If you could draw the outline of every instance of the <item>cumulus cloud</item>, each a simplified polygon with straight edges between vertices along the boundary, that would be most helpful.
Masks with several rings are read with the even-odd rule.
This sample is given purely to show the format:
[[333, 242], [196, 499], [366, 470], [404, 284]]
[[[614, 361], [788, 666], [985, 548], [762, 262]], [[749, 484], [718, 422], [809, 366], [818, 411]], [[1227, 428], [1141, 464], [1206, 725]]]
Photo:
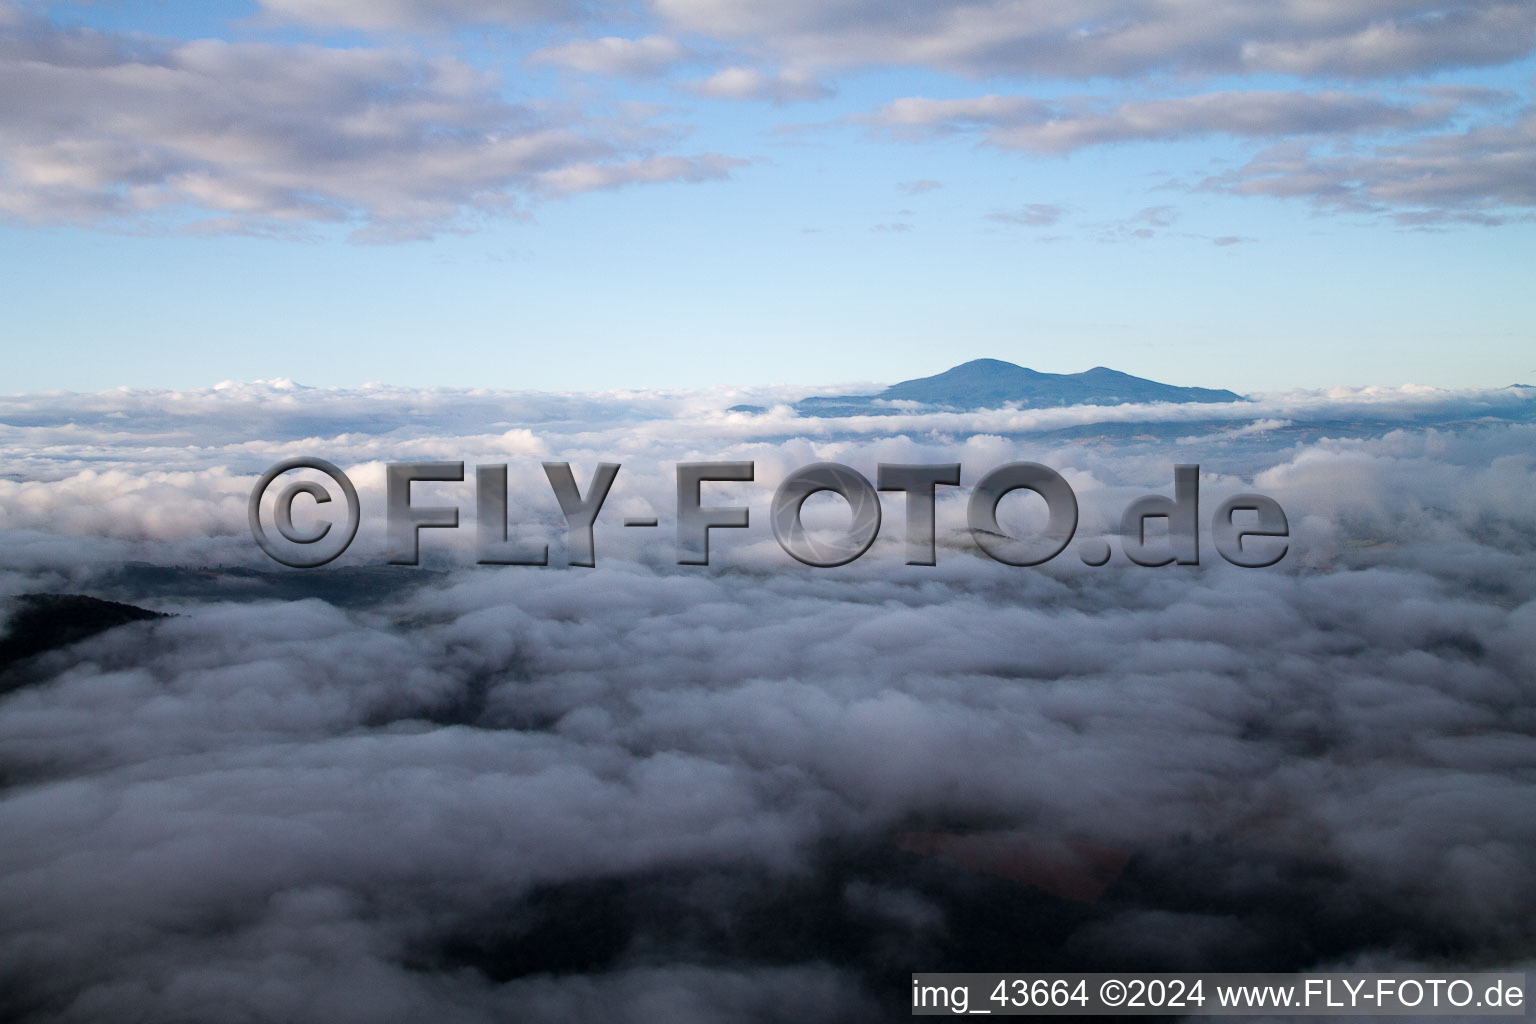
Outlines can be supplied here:
[[527, 193], [565, 176], [595, 188], [634, 181], [703, 180], [719, 176], [720, 157], [657, 156], [646, 151], [655, 133], [502, 100], [496, 78], [458, 61], [380, 50], [197, 41], [170, 43], [53, 27], [24, 20], [0, 30], [0, 81], [10, 102], [0, 103], [0, 212], [22, 221], [104, 222], [143, 229], [232, 230], [280, 233], [326, 223], [354, 224], [365, 241], [417, 237], [462, 226], [473, 216], [517, 214]]

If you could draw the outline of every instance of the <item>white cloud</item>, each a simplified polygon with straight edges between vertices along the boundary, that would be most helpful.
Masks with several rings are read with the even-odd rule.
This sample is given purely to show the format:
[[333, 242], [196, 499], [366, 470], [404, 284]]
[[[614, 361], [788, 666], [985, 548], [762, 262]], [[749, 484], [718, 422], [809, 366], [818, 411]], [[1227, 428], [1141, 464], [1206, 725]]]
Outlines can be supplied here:
[[821, 99], [833, 95], [833, 90], [804, 70], [790, 69], [766, 72], [751, 67], [737, 66], [723, 69], [710, 76], [686, 84], [687, 88], [699, 95], [712, 98], [742, 100], [768, 100], [779, 103]]
[[574, 40], [539, 49], [529, 57], [530, 63], [557, 65], [588, 73], [639, 78], [657, 77], [664, 74], [676, 65], [695, 59], [695, 55], [675, 40], [662, 36], [652, 35], [637, 39], [607, 36], [599, 38]]

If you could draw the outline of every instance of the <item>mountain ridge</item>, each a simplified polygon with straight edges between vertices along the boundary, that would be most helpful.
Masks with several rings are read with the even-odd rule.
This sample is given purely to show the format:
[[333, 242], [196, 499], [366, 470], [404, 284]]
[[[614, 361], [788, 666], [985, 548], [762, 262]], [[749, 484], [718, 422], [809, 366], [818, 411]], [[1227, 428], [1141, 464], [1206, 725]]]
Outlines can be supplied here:
[[1154, 402], [1195, 403], [1221, 403], [1247, 400], [1230, 390], [1178, 386], [1145, 379], [1100, 365], [1076, 374], [1045, 373], [998, 359], [984, 358], [967, 361], [935, 375], [898, 382], [875, 395], [817, 396], [800, 400], [794, 408], [803, 415], [826, 417], [853, 415], [893, 415], [906, 411], [886, 403], [914, 402], [937, 411], [969, 411], [1013, 405], [1020, 408], [1045, 408], [1074, 405], [1111, 405]]

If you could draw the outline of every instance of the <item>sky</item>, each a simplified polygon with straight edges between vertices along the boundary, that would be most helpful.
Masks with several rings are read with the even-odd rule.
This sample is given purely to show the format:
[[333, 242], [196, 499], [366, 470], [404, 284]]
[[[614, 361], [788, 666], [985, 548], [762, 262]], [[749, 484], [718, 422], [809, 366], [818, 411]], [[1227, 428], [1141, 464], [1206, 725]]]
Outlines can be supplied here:
[[383, 384], [561, 391], [900, 381], [985, 355], [1059, 373], [1103, 365], [1173, 383], [1255, 392], [1343, 385], [1487, 387], [1536, 382], [1536, 291], [1530, 288], [1536, 205], [1536, 7], [1512, 0], [1037, 4], [994, 0], [917, 4], [853, 0], [759, 4], [738, 0], [560, 3], [544, 0], [257, 0], [247, 3], [0, 3], [0, 269], [5, 281], [3, 392], [205, 387], [224, 381], [288, 379], [320, 388]]
[[[201, 3], [0, 1], [0, 1020], [24, 1022], [797, 1022], [861, 1024], [907, 1013], [905, 970], [1154, 971], [1532, 970], [1536, 934], [1536, 386], [1536, 267], [1536, 5], [1527, 0], [583, 0], [247, 0]], [[880, 535], [854, 562], [818, 569], [785, 553], [770, 512], [777, 487], [812, 463], [963, 466], [934, 502], [934, 565], [908, 565], [906, 496], [883, 492]], [[1243, 391], [1243, 401], [989, 408], [889, 403], [876, 414], [811, 415], [799, 399], [869, 390], [983, 356], [1064, 373], [1102, 365], [1171, 383]], [[272, 560], [251, 533], [280, 503], [252, 490], [265, 471], [294, 456], [326, 459], [356, 485], [357, 536], [333, 562], [303, 571]], [[969, 524], [982, 476], [1021, 460], [1051, 467], [1077, 496], [1071, 549], [1030, 568], [989, 558]], [[388, 464], [463, 461], [467, 479], [416, 483], [412, 507], [456, 506], [459, 528], [421, 530], [421, 565], [389, 565]], [[752, 481], [707, 481], [701, 502], [751, 511], [746, 528], [712, 530], [709, 565], [679, 563], [677, 465], [750, 461]], [[1171, 493], [1197, 463], [1198, 562], [1135, 565], [1138, 499]], [[1257, 493], [1284, 510], [1283, 559], [1242, 569], [1216, 551], [1220, 502]], [[548, 548], [548, 565], [479, 565], [476, 467], [505, 465], [508, 538]], [[621, 464], [592, 532], [595, 567], [582, 567], [546, 465], [560, 461], [588, 496], [599, 463]], [[997, 503], [998, 531], [1022, 540], [1045, 526], [1044, 499], [1019, 489]], [[850, 504], [820, 492], [802, 507], [813, 538], [837, 540]], [[305, 500], [293, 518], [314, 527], [347, 504]]]

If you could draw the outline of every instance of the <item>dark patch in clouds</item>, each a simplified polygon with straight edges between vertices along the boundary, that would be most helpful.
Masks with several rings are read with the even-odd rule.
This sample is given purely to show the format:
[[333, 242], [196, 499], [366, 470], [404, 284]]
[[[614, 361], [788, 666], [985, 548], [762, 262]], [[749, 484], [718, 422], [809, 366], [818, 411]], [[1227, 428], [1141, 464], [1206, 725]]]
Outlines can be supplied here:
[[24, 594], [12, 601], [0, 638], [0, 693], [15, 686], [14, 675], [8, 681], [6, 673], [25, 660], [48, 651], [58, 649], [120, 625], [159, 618], [161, 613], [117, 602], [105, 601], [80, 595]]

